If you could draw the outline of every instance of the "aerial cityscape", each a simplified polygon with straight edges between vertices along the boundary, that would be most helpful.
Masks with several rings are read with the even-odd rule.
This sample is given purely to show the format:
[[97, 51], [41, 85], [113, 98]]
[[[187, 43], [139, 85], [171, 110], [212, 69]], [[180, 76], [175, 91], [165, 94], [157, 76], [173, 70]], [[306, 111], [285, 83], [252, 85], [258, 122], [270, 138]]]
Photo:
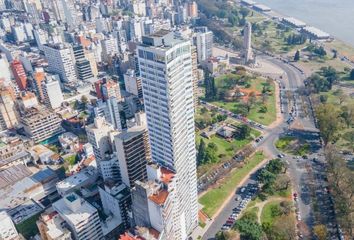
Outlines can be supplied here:
[[[353, 3], [323, 2], [318, 11], [308, 19], [307, 12], [312, 4], [305, 1], [251, 0], [0, 0], [0, 240], [294, 240], [298, 239], [331, 240], [354, 240], [354, 50], [354, 34], [347, 34], [333, 24], [341, 25], [341, 15], [351, 11], [349, 23], [354, 15]], [[335, 17], [326, 25], [323, 18], [330, 8]]]

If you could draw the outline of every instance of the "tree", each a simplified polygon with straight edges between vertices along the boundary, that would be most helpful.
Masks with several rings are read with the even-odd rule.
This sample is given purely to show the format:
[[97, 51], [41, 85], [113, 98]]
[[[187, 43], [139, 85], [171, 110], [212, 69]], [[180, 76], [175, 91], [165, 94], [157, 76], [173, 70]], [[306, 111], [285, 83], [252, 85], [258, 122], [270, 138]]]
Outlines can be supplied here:
[[81, 101], [86, 108], [86, 104], [87, 105], [89, 100], [88, 99], [85, 95], [82, 95], [81, 100]]
[[215, 100], [217, 95], [217, 90], [215, 84], [215, 80], [213, 76], [212, 77], [210, 73], [207, 69], [205, 72], [205, 95], [206, 99], [211, 100]]
[[239, 231], [242, 239], [253, 240], [260, 240], [262, 237], [263, 233], [262, 228], [257, 222], [251, 221], [247, 219], [242, 219], [238, 221], [237, 221], [235, 226]]
[[289, 187], [291, 182], [289, 176], [286, 174], [283, 174], [279, 175], [276, 179], [276, 180], [274, 184], [275, 189], [278, 191], [289, 189], [287, 188]]
[[341, 117], [344, 121], [348, 129], [352, 124], [353, 126], [354, 120], [354, 107], [353, 105], [349, 105], [347, 106], [343, 106], [341, 107], [341, 111], [342, 111], [340, 115]]
[[244, 124], [240, 124], [242, 125], [238, 126], [238, 129], [237, 138], [241, 139], [245, 139], [249, 137], [251, 132], [251, 128], [248, 125]]
[[336, 92], [335, 90], [333, 94], [338, 97], [339, 103], [340, 105], [348, 99], [348, 97], [344, 92], [343, 90], [339, 88], [338, 90], [337, 88]]
[[338, 74], [336, 70], [336, 69], [331, 66], [327, 66], [329, 67], [322, 67], [320, 70], [320, 74], [324, 77], [325, 77], [328, 83], [329, 89], [332, 89], [333, 84], [338, 80]]
[[342, 127], [342, 123], [340, 120], [340, 113], [339, 109], [332, 104], [320, 104], [316, 109], [316, 115], [318, 122], [320, 131], [325, 145], [326, 145], [330, 142], [336, 141], [338, 137], [338, 132]]
[[296, 61], [296, 62], [300, 60], [300, 52], [301, 51], [297, 50], [294, 57], [294, 61]]
[[241, 14], [243, 18], [247, 17], [250, 11], [249, 9], [242, 7], [241, 6], [240, 13]]
[[326, 240], [327, 238], [328, 233], [327, 230], [326, 226], [322, 224], [314, 226], [313, 230], [318, 240]]
[[205, 151], [206, 147], [205, 143], [203, 139], [201, 139], [199, 145], [198, 149], [197, 160], [198, 164], [200, 164], [204, 161], [205, 155]]
[[320, 95], [319, 98], [320, 102], [323, 104], [327, 102], [328, 98], [328, 96], [326, 95]]
[[207, 146], [207, 147], [205, 151], [204, 161], [202, 162], [209, 163], [213, 163], [217, 162], [217, 151], [218, 149], [216, 144], [214, 143], [209, 143]]
[[279, 237], [275, 238], [271, 237], [271, 239], [281, 239], [294, 240], [297, 238], [295, 230], [295, 226], [294, 219], [292, 215], [282, 215], [276, 219], [273, 225], [273, 233], [274, 233]]
[[284, 166], [284, 163], [279, 159], [272, 159], [274, 160], [270, 160], [266, 167], [266, 169], [270, 172], [275, 174], [279, 174], [281, 173]]

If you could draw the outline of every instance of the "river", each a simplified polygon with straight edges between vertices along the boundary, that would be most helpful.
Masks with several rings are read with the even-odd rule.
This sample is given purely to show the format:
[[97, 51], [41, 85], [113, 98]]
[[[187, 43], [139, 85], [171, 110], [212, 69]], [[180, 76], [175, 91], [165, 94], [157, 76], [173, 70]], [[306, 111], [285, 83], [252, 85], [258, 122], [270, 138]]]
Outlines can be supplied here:
[[354, 0], [254, 0], [258, 3], [261, 3], [268, 6], [277, 12], [285, 15], [294, 17], [322, 30], [347, 43], [354, 47]]

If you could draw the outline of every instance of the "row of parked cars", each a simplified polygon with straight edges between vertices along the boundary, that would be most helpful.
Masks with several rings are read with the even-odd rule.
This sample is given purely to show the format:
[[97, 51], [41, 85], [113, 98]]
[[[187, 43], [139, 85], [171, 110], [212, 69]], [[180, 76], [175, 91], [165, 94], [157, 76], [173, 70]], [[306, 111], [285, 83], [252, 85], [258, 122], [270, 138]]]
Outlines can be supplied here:
[[251, 200], [254, 195], [258, 192], [259, 188], [258, 189], [258, 184], [251, 184], [251, 183], [246, 186], [241, 188], [239, 192], [236, 192], [237, 196], [235, 199], [235, 201], [239, 202], [237, 207], [235, 207], [227, 220], [221, 229], [225, 231], [230, 229], [235, 223], [237, 218], [238, 218], [242, 211], [247, 205]]

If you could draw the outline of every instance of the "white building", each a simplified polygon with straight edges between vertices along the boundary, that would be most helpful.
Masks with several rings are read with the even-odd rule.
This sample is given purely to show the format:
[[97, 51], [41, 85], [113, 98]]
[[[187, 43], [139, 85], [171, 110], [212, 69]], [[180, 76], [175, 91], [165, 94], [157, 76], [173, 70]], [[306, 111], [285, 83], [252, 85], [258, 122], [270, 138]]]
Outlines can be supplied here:
[[100, 162], [104, 160], [106, 157], [106, 155], [109, 156], [112, 154], [112, 149], [110, 135], [115, 133], [112, 125], [106, 122], [104, 118], [100, 117], [96, 117], [93, 124], [86, 126], [86, 131], [88, 139], [88, 142], [92, 145], [99, 170], [100, 168]]
[[57, 75], [53, 75], [51, 76], [47, 75], [46, 80], [47, 78], [46, 82], [42, 82], [42, 88], [44, 99], [45, 104], [52, 109], [56, 109], [59, 108], [64, 101], [64, 99], [59, 80], [59, 76]]
[[198, 63], [200, 64], [205, 61], [212, 56], [213, 38], [213, 33], [206, 28], [208, 27], [200, 27], [195, 29], [196, 31], [194, 38], [194, 44], [196, 45], [197, 49], [197, 53]]
[[198, 222], [197, 184], [196, 165], [195, 135], [194, 124], [193, 89], [191, 50], [191, 42], [174, 38], [172, 33], [165, 30], [162, 30], [150, 36], [143, 36], [143, 44], [138, 46], [137, 51], [142, 82], [145, 110], [147, 117], [149, 137], [151, 148], [152, 160], [169, 169], [176, 173], [177, 182], [176, 191], [176, 197], [174, 207], [174, 233], [175, 239], [186, 239], [188, 234], [197, 226]]
[[73, 192], [65, 196], [61, 199], [54, 203], [53, 202], [53, 207], [58, 213], [65, 221], [68, 225], [73, 234], [74, 238], [78, 240], [95, 239], [99, 240], [103, 239], [103, 234], [101, 225], [97, 210], [96, 208]]
[[1, 53], [0, 56], [0, 70], [1, 68], [0, 75], [0, 82], [4, 83], [4, 85], [9, 86], [11, 82], [12, 74], [10, 70], [11, 69], [8, 61], [5, 54], [3, 53]]
[[105, 115], [108, 122], [113, 125], [114, 129], [120, 131], [122, 130], [122, 124], [120, 114], [120, 109], [117, 98], [115, 97], [110, 97], [106, 102], [107, 107], [107, 111]]
[[0, 239], [5, 240], [19, 240], [21, 239], [15, 227], [15, 226], [10, 217], [6, 212], [7, 211], [1, 211], [0, 214]]
[[115, 55], [116, 55], [119, 53], [118, 42], [116, 38], [112, 36], [110, 36], [101, 41], [102, 51], [102, 58], [104, 61], [108, 61], [110, 59]]
[[107, 181], [112, 180], [116, 182], [120, 181], [121, 177], [120, 179], [119, 163], [117, 158], [115, 154], [109, 154], [111, 155], [106, 155], [104, 159], [100, 161], [99, 168], [100, 166], [100, 172], [104, 181]]
[[51, 71], [60, 75], [62, 81], [65, 82], [69, 83], [73, 83], [77, 81], [77, 78], [75, 69], [75, 65], [72, 48], [71, 45], [57, 44], [55, 45], [43, 45], [43, 50], [46, 58], [48, 62], [48, 67], [49, 71]]
[[137, 77], [134, 70], [132, 69], [128, 69], [126, 73], [124, 75], [124, 79], [125, 87], [126, 91], [139, 97], [140, 98], [142, 98], [142, 92], [141, 81], [140, 77]]
[[13, 36], [14, 35], [16, 42], [21, 43], [26, 41], [27, 39], [27, 38], [24, 28], [22, 24], [18, 24], [20, 25], [15, 25], [11, 27], [12, 31]]

